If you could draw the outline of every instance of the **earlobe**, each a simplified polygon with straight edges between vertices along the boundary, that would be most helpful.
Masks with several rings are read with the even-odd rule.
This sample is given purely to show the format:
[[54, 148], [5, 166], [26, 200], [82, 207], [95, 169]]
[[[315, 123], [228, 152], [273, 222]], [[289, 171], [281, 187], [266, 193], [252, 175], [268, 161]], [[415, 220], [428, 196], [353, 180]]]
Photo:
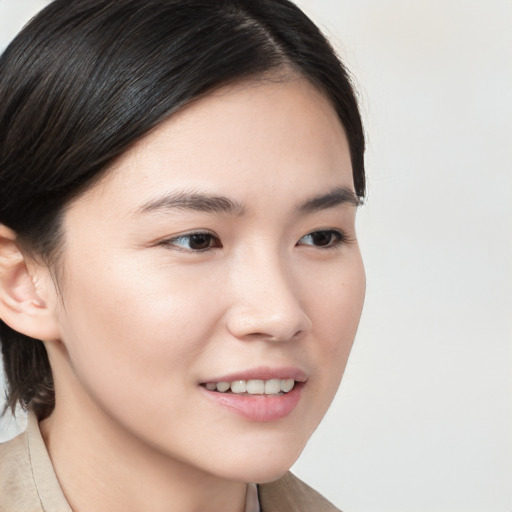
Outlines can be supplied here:
[[15, 232], [3, 225], [0, 225], [0, 318], [13, 329], [28, 336], [45, 341], [58, 338], [58, 328], [54, 312], [40, 295], [34, 281], [35, 277], [30, 273], [25, 256], [17, 245]]

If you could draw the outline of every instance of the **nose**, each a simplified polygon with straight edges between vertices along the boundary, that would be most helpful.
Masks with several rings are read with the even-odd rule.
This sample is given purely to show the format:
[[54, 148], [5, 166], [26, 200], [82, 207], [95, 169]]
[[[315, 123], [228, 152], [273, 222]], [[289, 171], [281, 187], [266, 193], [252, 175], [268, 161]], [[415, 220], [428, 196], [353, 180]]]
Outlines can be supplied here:
[[231, 288], [233, 293], [233, 301], [227, 316], [227, 326], [230, 333], [237, 338], [244, 340], [264, 340], [278, 342], [301, 338], [311, 330], [312, 322], [306, 311], [304, 303], [301, 299], [300, 288], [297, 278], [293, 277], [292, 272], [276, 257], [263, 259], [259, 258], [250, 264], [239, 265], [239, 270], [232, 272]]

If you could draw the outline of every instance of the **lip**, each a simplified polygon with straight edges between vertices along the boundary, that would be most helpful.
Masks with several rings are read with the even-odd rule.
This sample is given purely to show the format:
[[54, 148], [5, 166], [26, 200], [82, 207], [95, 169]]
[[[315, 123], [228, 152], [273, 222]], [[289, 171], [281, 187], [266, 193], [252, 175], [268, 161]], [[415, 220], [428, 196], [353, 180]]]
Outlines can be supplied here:
[[238, 380], [253, 380], [288, 379], [292, 379], [298, 382], [303, 383], [307, 381], [307, 374], [302, 370], [296, 367], [278, 367], [274, 368], [265, 366], [261, 366], [220, 376], [214, 376], [201, 382], [201, 384], [223, 382], [232, 382]]
[[202, 384], [213, 382], [232, 382], [238, 380], [249, 380], [292, 379], [296, 381], [295, 386], [290, 392], [277, 396], [224, 393], [208, 390], [205, 386], [200, 386], [201, 391], [207, 399], [222, 408], [252, 422], [270, 422], [280, 420], [291, 414], [300, 401], [302, 390], [306, 384], [307, 376], [305, 372], [295, 367], [282, 367], [278, 368], [258, 367], [239, 372], [232, 373], [206, 380]]
[[300, 401], [302, 389], [305, 385], [305, 382], [297, 382], [291, 391], [280, 396], [250, 395], [243, 394], [225, 393], [207, 390], [205, 387], [200, 387], [201, 392], [205, 394], [206, 398], [210, 400], [220, 407], [253, 422], [270, 422], [279, 420], [291, 414]]

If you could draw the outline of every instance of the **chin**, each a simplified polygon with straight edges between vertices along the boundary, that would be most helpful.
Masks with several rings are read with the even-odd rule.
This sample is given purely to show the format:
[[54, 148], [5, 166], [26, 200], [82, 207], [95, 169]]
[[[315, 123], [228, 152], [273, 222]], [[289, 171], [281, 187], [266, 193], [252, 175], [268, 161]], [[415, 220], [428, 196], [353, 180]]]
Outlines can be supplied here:
[[249, 465], [252, 467], [245, 467], [235, 474], [230, 470], [230, 480], [246, 483], [265, 483], [272, 482], [282, 477], [290, 468], [293, 464], [289, 464], [279, 465], [270, 461], [261, 467], [259, 467], [247, 462], [245, 466]]
[[254, 441], [254, 450], [244, 450], [244, 453], [233, 459], [224, 461], [228, 468], [226, 478], [246, 483], [265, 483], [277, 480], [287, 472], [297, 460], [304, 448], [305, 442], [300, 443], [299, 445], [290, 443], [268, 444], [265, 446]]
[[267, 471], [262, 473], [261, 475], [257, 476], [250, 481], [253, 483], [263, 484], [267, 483], [272, 482], [280, 478], [285, 475], [290, 468], [288, 466], [287, 468], [278, 472], [271, 472]]

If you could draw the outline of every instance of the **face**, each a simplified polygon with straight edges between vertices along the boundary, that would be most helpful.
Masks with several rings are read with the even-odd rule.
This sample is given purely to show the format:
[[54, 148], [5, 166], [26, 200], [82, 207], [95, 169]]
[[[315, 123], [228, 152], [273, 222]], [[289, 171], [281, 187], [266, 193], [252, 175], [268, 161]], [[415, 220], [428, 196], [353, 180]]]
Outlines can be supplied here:
[[278, 477], [292, 465], [329, 406], [337, 390], [353, 342], [362, 307], [365, 287], [364, 272], [354, 229], [356, 207], [349, 150], [342, 126], [329, 103], [307, 80], [296, 78], [279, 83], [262, 82], [231, 85], [191, 104], [155, 130], [123, 156], [103, 179], [73, 202], [65, 213], [61, 289], [62, 305], [55, 312], [63, 358], [54, 366], [58, 413], [65, 416], [63, 402], [79, 408], [83, 418], [102, 417], [101, 425], [111, 424], [135, 442], [180, 463], [224, 478], [242, 481], [266, 481]]

